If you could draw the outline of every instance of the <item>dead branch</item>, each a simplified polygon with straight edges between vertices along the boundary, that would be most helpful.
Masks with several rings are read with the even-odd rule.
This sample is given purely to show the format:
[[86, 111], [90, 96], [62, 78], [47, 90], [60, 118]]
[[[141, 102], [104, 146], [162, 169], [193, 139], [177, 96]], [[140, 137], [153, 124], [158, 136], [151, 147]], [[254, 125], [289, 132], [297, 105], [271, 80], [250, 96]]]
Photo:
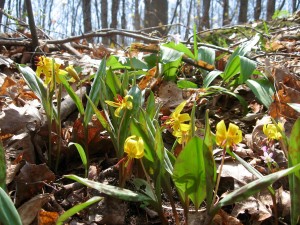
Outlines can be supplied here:
[[69, 37], [64, 39], [54, 40], [46, 40], [46, 43], [53, 44], [60, 44], [75, 41], [82, 39], [86, 39], [94, 37], [109, 37], [117, 35], [119, 35], [134, 38], [138, 40], [141, 40], [150, 43], [158, 43], [163, 40], [161, 39], [152, 37], [148, 35], [142, 34], [142, 32], [133, 31], [120, 29], [101, 29], [103, 30], [99, 30], [92, 32], [76, 36]]

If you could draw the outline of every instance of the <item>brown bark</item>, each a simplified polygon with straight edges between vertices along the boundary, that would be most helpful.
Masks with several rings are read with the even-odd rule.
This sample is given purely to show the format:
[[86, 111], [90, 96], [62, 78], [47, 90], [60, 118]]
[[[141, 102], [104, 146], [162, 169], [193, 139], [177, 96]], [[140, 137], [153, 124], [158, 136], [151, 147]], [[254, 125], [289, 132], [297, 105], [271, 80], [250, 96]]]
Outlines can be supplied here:
[[247, 21], [248, 4], [248, 0], [240, 0], [240, 8], [239, 12], [238, 21], [240, 23], [246, 23]]
[[[159, 26], [164, 25], [168, 23], [168, 0], [146, 0], [144, 1], [145, 5], [145, 9], [144, 26], [146, 28]], [[157, 30], [162, 36], [166, 34], [166, 29], [164, 28], [158, 28], [154, 29]]]
[[36, 29], [33, 13], [32, 7], [31, 0], [25, 0], [26, 7], [28, 16], [29, 25], [31, 33], [32, 44], [32, 48], [35, 52], [36, 51], [38, 46], [39, 46], [37, 34]]
[[272, 16], [274, 15], [275, 9], [276, 0], [268, 0], [267, 5], [267, 20], [272, 20]]
[[254, 20], [259, 20], [260, 18], [261, 13], [262, 1], [260, 0], [256, 0], [256, 3], [254, 11]]
[[134, 15], [134, 19], [133, 24], [134, 22], [134, 27], [136, 30], [140, 30], [141, 28], [141, 18], [139, 10], [139, 0], [135, 0], [134, 5], [134, 10], [135, 14]]
[[[82, 0], [82, 4], [83, 18], [84, 33], [87, 33], [92, 31], [91, 14], [91, 0]], [[90, 42], [93, 40], [91, 39], [86, 39]]]
[[190, 32], [189, 33], [190, 27], [189, 29], [190, 25], [190, 18], [192, 7], [192, 1], [194, 0], [190, 0], [188, 13], [187, 14], [187, 21], [186, 28], [185, 39], [188, 39], [189, 34]]
[[229, 4], [228, 0], [223, 0], [223, 26], [228, 25], [230, 23], [229, 16]]
[[202, 22], [201, 24], [203, 28], [205, 27], [207, 29], [211, 28], [210, 27], [210, 10], [211, 0], [203, 0], [203, 17]]
[[117, 18], [118, 13], [119, 9], [119, 0], [112, 0], [111, 16], [111, 21], [110, 28], [117, 28], [118, 23]]
[[[3, 9], [5, 4], [5, 0], [1, 0], [3, 1], [0, 1], [0, 8]], [[2, 23], [2, 15], [3, 15], [1, 11], [0, 14], [0, 27]]]

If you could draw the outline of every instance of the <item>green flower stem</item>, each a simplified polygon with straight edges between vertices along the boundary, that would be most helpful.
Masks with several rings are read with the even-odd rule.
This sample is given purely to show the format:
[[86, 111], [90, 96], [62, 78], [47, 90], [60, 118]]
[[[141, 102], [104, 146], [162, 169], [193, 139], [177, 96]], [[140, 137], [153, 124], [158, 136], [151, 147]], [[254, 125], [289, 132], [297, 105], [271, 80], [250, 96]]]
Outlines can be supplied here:
[[62, 84], [59, 84], [59, 87], [57, 95], [57, 114], [56, 125], [58, 137], [58, 142], [57, 144], [58, 150], [56, 162], [55, 169], [56, 172], [58, 170], [59, 162], [60, 162], [61, 146], [62, 139], [61, 134], [61, 114], [60, 116], [61, 108], [61, 98], [62, 88]]
[[219, 186], [221, 175], [224, 162], [226, 150], [225, 151], [225, 147], [222, 152], [222, 158], [220, 167], [219, 172], [217, 178], [216, 184], [213, 197], [212, 202], [212, 204], [216, 204], [215, 202], [217, 194], [217, 193]]

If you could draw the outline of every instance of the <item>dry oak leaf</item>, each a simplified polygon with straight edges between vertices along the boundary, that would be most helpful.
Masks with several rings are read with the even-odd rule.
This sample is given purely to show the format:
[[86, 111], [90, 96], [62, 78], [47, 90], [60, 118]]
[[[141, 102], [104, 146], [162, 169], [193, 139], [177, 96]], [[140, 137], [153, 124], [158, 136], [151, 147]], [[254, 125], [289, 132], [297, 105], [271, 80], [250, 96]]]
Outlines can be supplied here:
[[55, 176], [53, 172], [48, 168], [46, 164], [42, 164], [38, 165], [32, 164], [26, 162], [26, 163], [21, 169], [19, 175], [15, 178], [16, 184], [16, 196], [17, 204], [19, 204], [30, 198], [35, 195], [38, 194], [45, 185], [45, 183], [49, 183], [54, 181], [55, 180]]

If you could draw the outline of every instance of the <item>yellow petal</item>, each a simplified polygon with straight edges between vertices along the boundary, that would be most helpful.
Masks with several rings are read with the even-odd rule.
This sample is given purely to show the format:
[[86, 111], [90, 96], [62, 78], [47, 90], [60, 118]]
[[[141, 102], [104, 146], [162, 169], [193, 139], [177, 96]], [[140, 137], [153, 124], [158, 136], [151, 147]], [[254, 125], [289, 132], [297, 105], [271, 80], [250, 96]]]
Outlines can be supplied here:
[[224, 120], [222, 120], [217, 124], [216, 129], [216, 144], [222, 147], [226, 142], [227, 137], [226, 126]]
[[182, 123], [183, 122], [187, 122], [191, 120], [191, 118], [189, 114], [187, 113], [182, 113], [184, 114], [180, 114], [178, 117], [179, 121]]
[[173, 113], [176, 114], [180, 114], [180, 113], [183, 109], [185, 107], [186, 101], [184, 101], [176, 107]]
[[133, 135], [129, 137], [125, 140], [124, 147], [124, 152], [127, 153], [129, 158], [140, 158], [144, 156], [144, 144], [143, 139], [134, 135]]
[[230, 122], [227, 134], [227, 139], [229, 143], [227, 143], [228, 145], [233, 146], [235, 144], [237, 144], [242, 141], [242, 133], [238, 126], [231, 123]]
[[105, 103], [113, 107], [120, 107], [121, 104], [113, 101], [106, 100]]

